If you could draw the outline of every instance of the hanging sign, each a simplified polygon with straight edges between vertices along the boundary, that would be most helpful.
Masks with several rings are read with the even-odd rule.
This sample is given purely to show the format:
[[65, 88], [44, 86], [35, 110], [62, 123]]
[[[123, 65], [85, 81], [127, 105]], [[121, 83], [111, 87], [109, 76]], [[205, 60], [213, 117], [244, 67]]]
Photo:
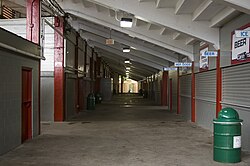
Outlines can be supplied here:
[[216, 51], [206, 51], [201, 53], [203, 54], [200, 56], [207, 57], [217, 57], [218, 56], [218, 52]]
[[250, 31], [250, 24], [247, 25], [242, 27], [241, 26], [240, 30], [233, 31], [232, 34], [231, 39], [232, 37], [232, 57], [231, 62], [232, 64], [236, 64], [244, 62], [250, 61], [250, 37], [249, 39]]
[[202, 56], [206, 54], [206, 52], [210, 52], [208, 50], [208, 46], [200, 50], [200, 61], [199, 65], [200, 71], [208, 70], [208, 56]]
[[192, 67], [192, 63], [185, 63], [179, 62], [175, 62], [174, 66], [177, 67]]
[[171, 68], [165, 67], [164, 66], [163, 71], [176, 71], [178, 69], [176, 68]]

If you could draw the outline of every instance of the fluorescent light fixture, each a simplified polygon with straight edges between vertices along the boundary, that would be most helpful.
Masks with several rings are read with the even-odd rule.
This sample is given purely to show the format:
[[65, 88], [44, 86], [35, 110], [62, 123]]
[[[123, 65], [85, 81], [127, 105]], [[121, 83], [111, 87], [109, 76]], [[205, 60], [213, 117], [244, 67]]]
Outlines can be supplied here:
[[130, 48], [129, 47], [125, 47], [124, 49], [123, 47], [123, 52], [127, 52], [126, 53], [130, 52]]
[[125, 27], [130, 28], [132, 27], [132, 22], [133, 24], [132, 19], [133, 18], [123, 18], [125, 17], [121, 18], [120, 25], [121, 27]]
[[126, 67], [126, 70], [130, 70], [131, 68], [130, 67]]
[[129, 64], [130, 62], [130, 60], [125, 60], [124, 62], [125, 64]]
[[129, 73], [129, 71], [126, 71], [126, 73]]

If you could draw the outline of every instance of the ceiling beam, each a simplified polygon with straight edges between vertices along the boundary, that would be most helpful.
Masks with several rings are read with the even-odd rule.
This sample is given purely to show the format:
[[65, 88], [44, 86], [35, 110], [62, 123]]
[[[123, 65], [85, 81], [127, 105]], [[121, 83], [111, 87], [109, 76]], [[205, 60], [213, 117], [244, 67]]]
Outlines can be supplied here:
[[96, 3], [101, 4], [108, 7], [118, 9], [132, 14], [136, 16], [134, 17], [142, 18], [149, 21], [150, 22], [165, 26], [180, 32], [208, 42], [219, 46], [219, 29], [215, 28], [210, 28], [209, 26], [209, 22], [204, 21], [200, 22], [193, 22], [191, 16], [187, 15], [182, 15], [181, 17], [177, 15], [174, 14], [174, 9], [162, 10], [160, 10], [151, 6], [151, 4], [147, 3], [141, 3], [137, 1], [133, 0], [121, 0], [117, 1], [111, 0], [89, 0], [92, 2]]
[[102, 44], [95, 41], [89, 41], [90, 44], [92, 44], [96, 47], [98, 47], [113, 53], [119, 56], [121, 56], [125, 58], [131, 59], [133, 61], [139, 62], [156, 69], [161, 70], [163, 69], [163, 66], [159, 65], [158, 65], [154, 63], [138, 57], [130, 54], [128, 53], [126, 53], [126, 54], [121, 51], [116, 49]]
[[216, 15], [216, 16], [212, 18], [211, 22], [210, 27], [214, 28], [215, 27], [220, 27], [225, 21], [229, 16], [230, 18], [235, 16], [239, 14], [239, 12], [237, 10], [230, 7], [228, 7], [226, 8]]
[[[166, 61], [177, 62], [178, 60], [178, 59], [174, 53], [166, 50], [165, 49], [155, 48], [150, 48], [147, 46], [143, 46], [147, 44], [143, 44], [142, 42], [125, 35], [122, 34], [118, 32], [112, 31], [111, 34], [111, 38], [120, 43], [126, 44], [128, 45], [144, 52], [152, 55]], [[84, 24], [81, 24], [80, 23], [79, 28], [85, 31], [87, 31], [100, 36], [104, 38], [110, 38], [110, 30], [102, 28], [101, 29], [99, 25], [97, 28], [97, 26], [90, 23], [85, 22]]]
[[206, 11], [213, 2], [212, 0], [206, 0], [194, 11], [192, 20], [195, 21], [199, 20], [199, 17], [202, 15], [204, 11]]

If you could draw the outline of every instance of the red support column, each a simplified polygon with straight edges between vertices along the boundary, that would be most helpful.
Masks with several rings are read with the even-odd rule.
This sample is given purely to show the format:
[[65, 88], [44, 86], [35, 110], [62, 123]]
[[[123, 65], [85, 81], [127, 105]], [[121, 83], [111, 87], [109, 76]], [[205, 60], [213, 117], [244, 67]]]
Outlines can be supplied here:
[[90, 82], [90, 86], [91, 92], [94, 92], [93, 87], [94, 89], [93, 85], [94, 75], [94, 69], [93, 65], [94, 61], [94, 49], [92, 49], [92, 52], [90, 60], [90, 77], [91, 81]]
[[216, 83], [217, 86], [216, 91], [216, 117], [217, 117], [219, 112], [222, 108], [221, 104], [222, 96], [222, 74], [220, 64], [220, 50], [218, 50], [217, 62], [216, 67], [216, 76], [217, 74]]
[[[57, 121], [63, 121], [64, 119], [64, 73], [64, 66], [63, 68], [64, 62], [64, 39], [62, 35], [64, 31], [64, 19], [61, 17], [55, 17], [55, 29], [56, 29], [54, 37], [54, 43], [55, 47], [54, 56], [54, 120]], [[60, 32], [61, 34], [57, 33]]]
[[196, 112], [195, 107], [195, 80], [194, 65], [194, 60], [192, 63], [192, 80], [191, 84], [192, 82], [191, 89], [191, 121], [194, 122], [196, 121], [196, 115], [194, 114], [196, 114], [195, 110]]
[[95, 88], [96, 92], [99, 92], [100, 94], [100, 80], [101, 78], [100, 79], [101, 75], [100, 77], [101, 73], [100, 74], [101, 70], [100, 72], [101, 62], [101, 57], [97, 57], [96, 66], [96, 79]]
[[75, 70], [76, 68], [75, 72], [76, 76], [75, 89], [75, 94], [76, 94], [75, 98], [76, 102], [75, 101], [76, 107], [75, 105], [76, 111], [78, 114], [80, 111], [80, 80], [78, 74], [78, 61], [79, 47], [78, 49], [80, 34], [78, 33], [77, 32], [76, 37], [75, 53]]
[[[41, 24], [40, 26], [41, 18], [41, 0], [27, 0], [26, 3], [26, 14], [27, 12], [26, 21], [26, 39], [30, 41], [39, 45], [40, 45], [40, 40]], [[40, 90], [41, 84], [40, 75], [41, 67], [41, 63], [39, 60], [38, 82], [38, 88], [39, 86], [38, 93], [38, 120], [39, 122], [38, 127], [39, 127], [38, 131], [39, 135], [41, 133], [40, 116]]]
[[167, 102], [168, 98], [167, 99], [168, 85], [168, 71], [163, 71], [162, 80], [162, 90], [161, 88], [162, 92], [161, 90], [162, 96], [161, 94], [162, 97], [161, 102], [162, 106], [167, 106]]
[[177, 70], [177, 114], [180, 114], [180, 80], [179, 67]]
[[39, 0], [27, 0], [26, 5], [27, 5], [26, 12], [27, 13], [26, 20], [27, 27], [26, 28], [26, 36], [27, 40], [28, 40], [40, 45], [40, 30], [41, 12], [41, 1]]
[[170, 86], [169, 90], [170, 88], [169, 97], [170, 97], [169, 102], [169, 108], [172, 113], [172, 104], [173, 104], [172, 100], [173, 96], [171, 95], [173, 94], [172, 91], [172, 79], [170, 79], [170, 85], [168, 86]]

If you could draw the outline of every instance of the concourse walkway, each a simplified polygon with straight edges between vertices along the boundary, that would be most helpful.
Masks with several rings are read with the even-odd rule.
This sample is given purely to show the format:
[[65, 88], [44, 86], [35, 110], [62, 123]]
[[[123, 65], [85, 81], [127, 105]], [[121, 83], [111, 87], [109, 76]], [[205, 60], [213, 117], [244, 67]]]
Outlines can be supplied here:
[[[32, 140], [25, 143], [7, 154], [0, 157], [0, 166], [83, 166], [178, 166], [212, 166], [231, 165], [217, 163], [213, 161], [212, 144], [212, 133], [199, 127], [194, 124], [184, 121], [181, 116], [174, 113], [170, 113], [165, 107], [157, 106], [151, 101], [132, 94], [114, 96], [112, 101], [97, 105], [96, 110], [83, 112], [69, 122], [57, 123], [44, 123], [42, 126], [42, 135]], [[243, 162], [233, 165], [242, 166], [250, 166], [250, 154], [243, 153]]]

